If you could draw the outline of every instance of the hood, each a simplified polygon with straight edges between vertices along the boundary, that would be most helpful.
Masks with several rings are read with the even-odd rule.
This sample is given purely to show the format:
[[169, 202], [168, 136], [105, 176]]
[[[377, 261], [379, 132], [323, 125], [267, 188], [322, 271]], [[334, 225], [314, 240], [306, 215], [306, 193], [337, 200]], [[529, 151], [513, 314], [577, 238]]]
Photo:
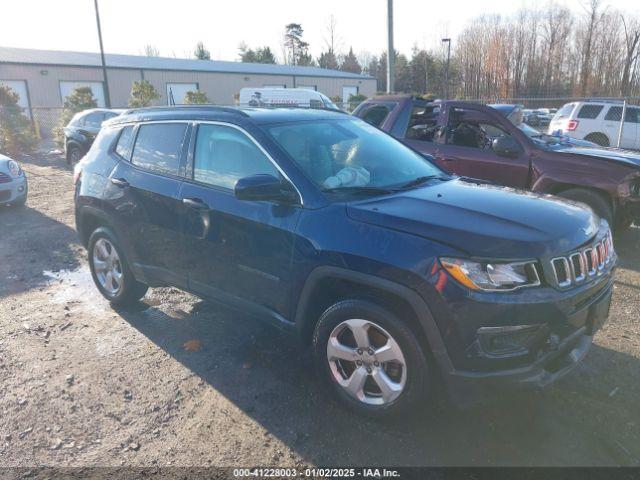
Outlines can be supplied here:
[[583, 147], [598, 148], [598, 145], [592, 142], [586, 140], [569, 137], [560, 137], [558, 146], [563, 147]]
[[640, 154], [633, 152], [614, 148], [600, 147], [589, 147], [565, 146], [567, 147], [555, 149], [555, 151], [565, 153], [600, 158], [611, 161], [625, 164], [631, 166], [640, 167]]
[[474, 257], [514, 259], [526, 259], [553, 256], [570, 251], [587, 242], [598, 232], [599, 218], [581, 205], [553, 197], [518, 191], [509, 188], [473, 184], [460, 178], [439, 184], [368, 200], [348, 203], [347, 214], [355, 220], [405, 232], [455, 247]]

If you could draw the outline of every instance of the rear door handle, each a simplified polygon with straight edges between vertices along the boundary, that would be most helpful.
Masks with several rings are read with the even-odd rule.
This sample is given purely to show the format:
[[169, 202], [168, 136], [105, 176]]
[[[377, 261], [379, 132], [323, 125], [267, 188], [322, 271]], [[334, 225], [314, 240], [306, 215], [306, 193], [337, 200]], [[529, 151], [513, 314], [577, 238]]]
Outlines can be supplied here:
[[126, 180], [122, 178], [111, 178], [111, 183], [121, 188], [126, 188], [130, 186], [129, 182]]
[[183, 198], [182, 203], [190, 208], [197, 210], [209, 210], [209, 206], [202, 200], [198, 198]]

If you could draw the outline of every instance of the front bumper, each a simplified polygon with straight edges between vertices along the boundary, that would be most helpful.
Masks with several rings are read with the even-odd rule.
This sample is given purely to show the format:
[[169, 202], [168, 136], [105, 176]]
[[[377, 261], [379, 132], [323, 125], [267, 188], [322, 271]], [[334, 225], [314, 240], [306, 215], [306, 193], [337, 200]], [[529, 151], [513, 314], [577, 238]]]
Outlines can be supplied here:
[[28, 183], [25, 175], [24, 175], [7, 183], [0, 183], [0, 204], [9, 204], [20, 200], [27, 197], [28, 189]]
[[477, 371], [462, 369], [453, 369], [443, 374], [444, 381], [453, 400], [461, 407], [476, 403], [507, 387], [544, 388], [567, 374], [581, 362], [589, 351], [594, 333], [598, 331], [607, 320], [613, 287], [613, 277], [609, 274], [598, 287], [597, 293], [566, 318], [565, 336], [561, 337], [553, 334], [554, 328], [550, 326], [547, 339], [554, 337], [558, 340], [554, 342], [546, 342], [536, 350], [534, 355], [528, 357], [526, 364], [510, 368], [503, 368], [487, 371]]

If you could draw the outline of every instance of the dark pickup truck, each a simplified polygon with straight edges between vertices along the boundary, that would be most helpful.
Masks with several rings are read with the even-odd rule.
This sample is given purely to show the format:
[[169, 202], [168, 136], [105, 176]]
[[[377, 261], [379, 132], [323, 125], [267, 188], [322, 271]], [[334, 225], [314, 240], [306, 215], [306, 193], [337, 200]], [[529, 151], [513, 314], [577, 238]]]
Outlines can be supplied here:
[[354, 115], [391, 134], [419, 152], [433, 156], [437, 164], [447, 171], [462, 176], [485, 180], [495, 184], [556, 195], [587, 204], [602, 218], [618, 229], [627, 227], [640, 220], [640, 154], [601, 147], [578, 146], [565, 139], [537, 132], [522, 123], [522, 112], [518, 106], [490, 106], [458, 101], [430, 101], [408, 95], [379, 96], [364, 102], [354, 111]]

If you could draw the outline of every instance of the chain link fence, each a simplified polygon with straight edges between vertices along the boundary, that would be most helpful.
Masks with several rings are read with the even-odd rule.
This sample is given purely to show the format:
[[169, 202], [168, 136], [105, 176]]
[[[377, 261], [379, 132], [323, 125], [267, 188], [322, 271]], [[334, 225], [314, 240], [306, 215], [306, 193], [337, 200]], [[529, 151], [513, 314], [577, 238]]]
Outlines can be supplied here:
[[[613, 121], [617, 122], [621, 128], [627, 129], [627, 126], [634, 122], [638, 131], [638, 143], [640, 143], [640, 112], [636, 116], [632, 115], [640, 105], [640, 98], [602, 97], [595, 98], [591, 97], [524, 97], [512, 98], [494, 97], [492, 98], [467, 99], [463, 101], [486, 104], [518, 104], [527, 110], [533, 110], [537, 114], [524, 118], [525, 122], [535, 128], [545, 131], [556, 110], [568, 103], [579, 102], [595, 102], [617, 104], [626, 110], [625, 115], [626, 121], [622, 123], [622, 115], [618, 115]], [[22, 110], [22, 114], [28, 118], [31, 124], [34, 135], [39, 139], [46, 140], [55, 140], [59, 136], [62, 125], [60, 120], [63, 114], [63, 107], [33, 107]], [[348, 113], [353, 112], [361, 102], [335, 102], [338, 107]], [[541, 113], [547, 116], [535, 116]], [[616, 142], [611, 142], [612, 146], [616, 146]]]
[[34, 132], [39, 139], [52, 139], [56, 137], [57, 131], [61, 126], [60, 121], [63, 111], [63, 109], [59, 107], [35, 107], [31, 109], [31, 118]]

